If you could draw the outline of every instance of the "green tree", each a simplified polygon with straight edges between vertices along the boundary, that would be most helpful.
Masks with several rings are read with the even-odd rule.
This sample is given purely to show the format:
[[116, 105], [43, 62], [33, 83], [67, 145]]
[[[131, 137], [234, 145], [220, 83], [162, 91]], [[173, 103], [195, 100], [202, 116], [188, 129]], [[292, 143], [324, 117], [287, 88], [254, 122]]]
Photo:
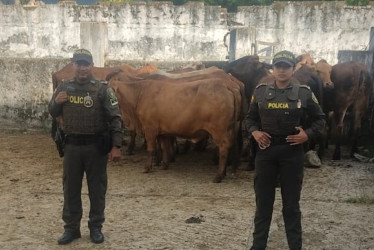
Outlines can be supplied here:
[[356, 6], [364, 6], [368, 5], [370, 0], [345, 0], [345, 1], [347, 5]]

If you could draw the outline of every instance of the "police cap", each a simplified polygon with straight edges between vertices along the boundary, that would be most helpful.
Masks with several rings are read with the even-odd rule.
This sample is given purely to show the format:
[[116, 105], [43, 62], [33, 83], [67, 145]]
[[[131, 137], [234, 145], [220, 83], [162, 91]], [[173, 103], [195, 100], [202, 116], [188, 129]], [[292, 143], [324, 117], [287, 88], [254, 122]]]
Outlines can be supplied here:
[[73, 55], [72, 62], [84, 61], [91, 64], [93, 63], [93, 60], [91, 52], [85, 49], [79, 49], [75, 51]]
[[281, 62], [285, 63], [292, 67], [295, 67], [295, 57], [293, 53], [289, 51], [285, 50], [283, 51], [281, 51], [275, 54], [273, 58], [273, 65], [275, 65]]

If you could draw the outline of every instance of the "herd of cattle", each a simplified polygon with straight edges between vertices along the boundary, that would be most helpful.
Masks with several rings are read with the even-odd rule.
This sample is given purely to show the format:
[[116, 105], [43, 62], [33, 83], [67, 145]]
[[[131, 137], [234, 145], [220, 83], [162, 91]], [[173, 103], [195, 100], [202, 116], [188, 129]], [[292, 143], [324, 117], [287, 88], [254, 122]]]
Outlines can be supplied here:
[[[218, 149], [219, 170], [213, 181], [220, 182], [226, 173], [226, 167], [229, 157], [234, 171], [239, 164], [240, 154], [245, 133], [241, 128], [243, 119], [248, 109], [249, 101], [256, 86], [260, 83], [273, 81], [271, 73], [271, 65], [264, 62], [260, 62], [258, 56], [246, 56], [226, 65], [222, 68], [200, 65], [167, 72], [159, 70], [152, 64], [136, 69], [126, 64], [116, 67], [93, 67], [93, 74], [95, 78], [109, 81], [109, 85], [113, 88], [118, 98], [124, 126], [131, 132], [131, 140], [127, 149], [127, 153], [131, 154], [135, 144], [135, 134], [144, 134], [149, 155], [143, 172], [149, 172], [152, 168], [154, 152], [159, 149], [162, 153], [162, 166], [166, 169], [175, 152], [175, 137], [183, 138], [193, 142], [204, 140], [210, 136]], [[360, 133], [362, 119], [369, 107], [369, 103], [373, 101], [373, 78], [368, 69], [364, 64], [356, 62], [341, 63], [331, 66], [324, 60], [314, 63], [309, 54], [298, 56], [294, 80], [299, 83], [308, 85], [314, 92], [328, 118], [325, 135], [334, 127], [335, 148], [333, 159], [341, 159], [340, 143], [344, 125], [344, 118], [347, 112], [352, 113], [352, 120], [353, 136], [351, 154], [357, 151], [357, 140]], [[71, 63], [52, 75], [53, 86], [54, 90], [62, 79], [69, 79], [74, 77], [73, 67]], [[326, 146], [325, 136], [319, 142], [318, 156], [323, 157], [323, 151]]]

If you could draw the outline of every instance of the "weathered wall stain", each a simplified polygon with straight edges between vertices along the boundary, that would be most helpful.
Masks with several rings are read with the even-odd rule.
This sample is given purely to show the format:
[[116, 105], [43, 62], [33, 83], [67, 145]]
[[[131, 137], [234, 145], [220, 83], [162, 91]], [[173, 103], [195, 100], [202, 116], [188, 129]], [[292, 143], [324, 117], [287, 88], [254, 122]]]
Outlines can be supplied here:
[[[198, 2], [189, 3], [182, 6], [175, 6], [169, 2], [125, 4], [110, 4], [83, 6], [61, 2], [57, 4], [38, 5], [32, 8], [19, 5], [0, 5], [0, 73], [0, 109], [1, 125], [7, 124], [20, 125], [24, 127], [45, 127], [50, 122], [47, 110], [47, 104], [52, 94], [51, 73], [60, 69], [68, 62], [74, 50], [81, 47], [83, 39], [101, 40], [96, 37], [83, 37], [82, 23], [105, 23], [105, 41], [99, 41], [100, 48], [88, 48], [94, 51], [102, 50], [103, 60], [108, 65], [115, 63], [132, 62], [136, 67], [151, 62], [164, 69], [179, 67], [192, 62], [203, 61], [227, 61], [228, 52], [224, 40], [225, 35], [231, 30], [238, 28], [238, 39], [235, 54], [237, 58], [251, 53], [251, 46], [258, 40], [275, 44], [274, 50], [291, 49], [297, 54], [309, 53], [317, 60], [324, 58], [331, 64], [337, 63], [339, 50], [367, 50], [370, 38], [370, 29], [374, 21], [373, 5], [361, 7], [348, 7], [342, 2], [276, 2], [270, 6], [241, 6], [236, 13], [230, 13], [218, 6], [206, 6]], [[98, 35], [94, 29], [90, 34]]]

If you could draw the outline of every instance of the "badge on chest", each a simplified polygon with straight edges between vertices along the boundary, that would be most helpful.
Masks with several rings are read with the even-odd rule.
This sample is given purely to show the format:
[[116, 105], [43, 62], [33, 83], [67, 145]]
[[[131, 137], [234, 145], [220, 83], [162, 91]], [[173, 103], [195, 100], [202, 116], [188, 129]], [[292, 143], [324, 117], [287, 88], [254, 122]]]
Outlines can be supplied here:
[[83, 99], [83, 105], [88, 108], [92, 107], [93, 105], [93, 100], [91, 96], [90, 96], [88, 92], [87, 93], [87, 97], [86, 95]]
[[289, 103], [285, 102], [268, 102], [267, 105], [267, 109], [289, 109]]

